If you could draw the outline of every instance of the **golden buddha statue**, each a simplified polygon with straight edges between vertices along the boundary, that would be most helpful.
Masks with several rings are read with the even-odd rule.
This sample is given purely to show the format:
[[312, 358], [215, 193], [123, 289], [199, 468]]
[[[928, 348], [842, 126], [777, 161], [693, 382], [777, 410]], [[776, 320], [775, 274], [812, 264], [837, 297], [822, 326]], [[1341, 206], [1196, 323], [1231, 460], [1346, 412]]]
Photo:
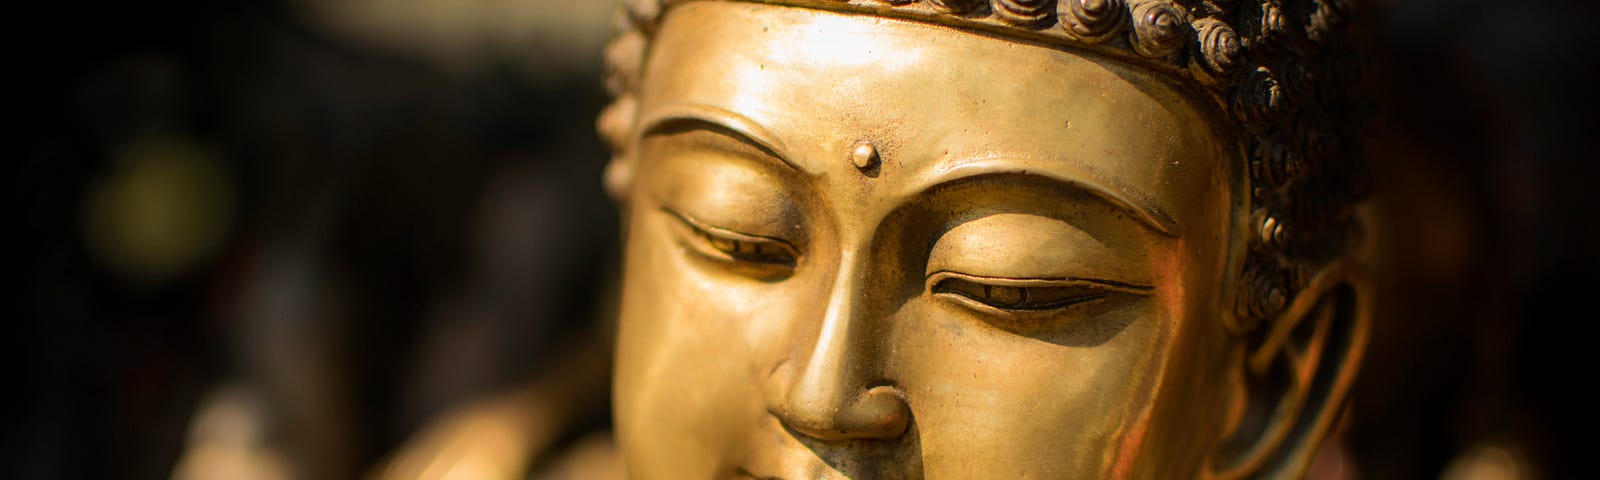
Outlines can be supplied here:
[[1338, 34], [1349, 9], [1343, 0], [638, 0], [626, 5], [607, 60], [614, 101], [599, 124], [615, 151], [605, 181], [626, 212], [626, 257], [614, 384], [616, 441], [632, 478], [1272, 478], [1301, 476], [1337, 422], [1366, 342], [1372, 299], [1369, 274], [1347, 252], [1358, 226], [1350, 211], [1365, 189], [1348, 122], [1353, 57]]

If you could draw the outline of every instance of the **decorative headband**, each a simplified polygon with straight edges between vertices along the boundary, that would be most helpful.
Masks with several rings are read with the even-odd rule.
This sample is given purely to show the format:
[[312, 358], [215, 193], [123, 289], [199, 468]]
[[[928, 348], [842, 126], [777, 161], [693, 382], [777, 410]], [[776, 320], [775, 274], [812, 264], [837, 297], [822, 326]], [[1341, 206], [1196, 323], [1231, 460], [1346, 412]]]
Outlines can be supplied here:
[[[1356, 77], [1353, 59], [1345, 49], [1329, 48], [1349, 13], [1348, 0], [731, 0], [865, 14], [933, 23], [1101, 53], [1193, 81], [1209, 89], [1250, 133], [1260, 133], [1284, 115], [1313, 99], [1318, 89], [1343, 91]], [[699, 0], [631, 0], [630, 7], [636, 24], [651, 24], [664, 8]]]

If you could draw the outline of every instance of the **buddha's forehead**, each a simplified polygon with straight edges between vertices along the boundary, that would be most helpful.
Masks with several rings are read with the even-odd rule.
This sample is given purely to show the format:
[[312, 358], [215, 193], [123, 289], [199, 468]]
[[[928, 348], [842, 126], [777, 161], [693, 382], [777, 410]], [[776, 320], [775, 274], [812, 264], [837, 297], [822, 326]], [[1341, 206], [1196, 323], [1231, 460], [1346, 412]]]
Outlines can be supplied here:
[[1097, 57], [918, 22], [800, 8], [727, 2], [692, 2], [670, 11], [656, 37], [641, 89], [641, 118], [648, 119], [654, 112], [686, 106], [730, 113], [757, 125], [784, 147], [785, 160], [809, 171], [824, 174], [852, 167], [846, 154], [857, 142], [870, 141], [885, 155], [885, 175], [920, 175], [977, 160], [1008, 158], [1046, 161], [1066, 175], [1107, 186], [1177, 218], [1203, 213], [1185, 210], [1216, 201], [1216, 192], [1234, 185], [1210, 118], [1174, 88], [1144, 71]]

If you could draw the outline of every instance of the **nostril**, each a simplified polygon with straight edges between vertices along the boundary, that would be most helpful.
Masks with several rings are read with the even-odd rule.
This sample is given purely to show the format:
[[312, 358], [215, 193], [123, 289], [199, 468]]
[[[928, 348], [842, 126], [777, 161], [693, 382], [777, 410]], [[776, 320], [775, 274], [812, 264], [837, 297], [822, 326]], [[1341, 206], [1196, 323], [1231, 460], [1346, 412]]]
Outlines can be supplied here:
[[869, 390], [859, 398], [849, 414], [858, 418], [850, 419], [859, 426], [862, 438], [893, 439], [903, 435], [909, 423], [910, 417], [909, 407], [900, 392], [893, 386], [877, 386]]
[[840, 398], [833, 401], [821, 401], [817, 398], [794, 398], [770, 410], [788, 429], [800, 435], [824, 441], [867, 440], [894, 440], [905, 434], [910, 422], [910, 410], [898, 390], [890, 386], [879, 386], [846, 398]]

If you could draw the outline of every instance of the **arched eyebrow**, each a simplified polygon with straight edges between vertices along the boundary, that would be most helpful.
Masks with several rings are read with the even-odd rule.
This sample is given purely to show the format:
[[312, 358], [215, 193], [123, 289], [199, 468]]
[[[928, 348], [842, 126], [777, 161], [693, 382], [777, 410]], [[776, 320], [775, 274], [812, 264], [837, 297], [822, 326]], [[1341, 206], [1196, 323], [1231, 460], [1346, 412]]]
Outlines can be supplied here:
[[785, 167], [804, 173], [804, 169], [792, 162], [786, 154], [786, 149], [780, 139], [751, 119], [730, 111], [704, 105], [680, 104], [656, 109], [641, 121], [640, 138], [666, 133], [694, 129], [702, 129], [721, 134], [751, 146], [776, 159]]
[[1043, 179], [1066, 190], [1075, 190], [1085, 192], [1119, 210], [1126, 212], [1140, 223], [1162, 234], [1175, 237], [1179, 235], [1180, 227], [1165, 211], [1152, 204], [1136, 200], [1123, 189], [1113, 188], [1090, 178], [1085, 172], [1069, 172], [1061, 171], [1066, 162], [1046, 160], [998, 158], [963, 162], [942, 170], [928, 181], [922, 183], [918, 190], [928, 192], [953, 183], [981, 178], [1004, 177], [1017, 177]]
[[[1055, 160], [989, 158], [964, 161], [941, 170], [919, 190], [926, 191], [961, 180], [995, 175], [1039, 176], [1065, 188], [1087, 192], [1116, 208], [1130, 213], [1132, 217], [1153, 230], [1169, 236], [1178, 236], [1179, 226], [1164, 210], [1147, 202], [1139, 201], [1124, 188], [1118, 188], [1096, 181], [1086, 172], [1071, 172], [1061, 171], [1066, 162]], [[755, 121], [731, 111], [715, 107], [695, 104], [675, 104], [655, 109], [641, 122], [640, 138], [687, 129], [701, 129], [724, 135], [760, 150], [765, 156], [790, 169], [803, 173], [807, 171], [791, 161], [781, 140]]]

